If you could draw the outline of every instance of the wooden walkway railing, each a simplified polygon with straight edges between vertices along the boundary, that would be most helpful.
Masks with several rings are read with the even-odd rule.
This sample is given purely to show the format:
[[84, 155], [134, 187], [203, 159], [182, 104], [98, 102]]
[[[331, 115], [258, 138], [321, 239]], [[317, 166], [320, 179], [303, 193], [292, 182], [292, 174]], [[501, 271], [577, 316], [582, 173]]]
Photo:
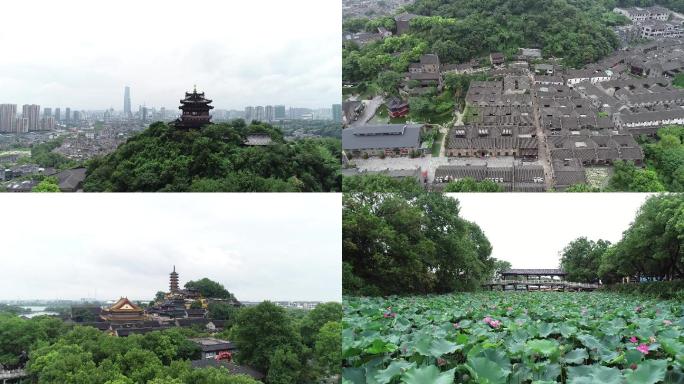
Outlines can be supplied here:
[[489, 287], [492, 291], [496, 287], [501, 287], [502, 290], [505, 290], [507, 286], [512, 286], [514, 290], [519, 290], [518, 287], [524, 287], [523, 290], [594, 290], [599, 288], [599, 284], [593, 284], [572, 282], [546, 279], [541, 279], [539, 280], [496, 280], [483, 284], [484, 287]]

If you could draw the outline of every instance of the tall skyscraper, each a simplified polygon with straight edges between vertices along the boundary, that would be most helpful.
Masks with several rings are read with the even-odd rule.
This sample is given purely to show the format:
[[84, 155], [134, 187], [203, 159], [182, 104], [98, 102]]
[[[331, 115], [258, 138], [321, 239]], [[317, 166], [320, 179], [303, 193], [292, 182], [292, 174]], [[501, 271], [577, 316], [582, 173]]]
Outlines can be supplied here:
[[67, 107], [65, 111], [65, 122], [69, 123], [71, 119], [71, 112], [70, 108]]
[[274, 108], [274, 120], [282, 120], [286, 119], [286, 107], [283, 105], [276, 105]]
[[332, 117], [335, 122], [342, 122], [342, 108], [341, 104], [333, 104], [332, 107]]
[[55, 121], [57, 122], [61, 121], [61, 113], [60, 108], [56, 108], [54, 113]]
[[126, 85], [125, 89], [124, 100], [124, 113], [125, 117], [131, 117], [132, 113], [131, 108], [130, 87]]
[[257, 106], [255, 109], [255, 117], [254, 119], [258, 121], [264, 121], [265, 117], [265, 111], [263, 106]]
[[16, 113], [17, 109], [17, 105], [13, 104], [0, 104], [0, 132], [6, 132], [8, 133], [16, 131], [15, 126]]
[[54, 130], [56, 125], [55, 120], [55, 118], [51, 116], [47, 116], [49, 117], [44, 117], [41, 122], [42, 122], [42, 129], [50, 131], [50, 130]]
[[43, 118], [52, 117], [52, 108], [44, 108], [43, 111]]
[[265, 108], [265, 120], [268, 121], [273, 121], [274, 119], [274, 107], [270, 105], [267, 105]]
[[255, 119], [254, 111], [254, 107], [248, 106], [249, 107], [245, 107], [245, 113], [244, 120], [248, 123]]
[[74, 111], [73, 114], [72, 118], [73, 122], [77, 123], [81, 121], [81, 112], [77, 111]]
[[29, 118], [19, 117], [15, 119], [15, 132], [18, 133], [25, 133], [29, 132]]
[[39, 122], [40, 109], [40, 105], [31, 104], [33, 105], [23, 105], [22, 110], [22, 117], [28, 119], [28, 131], [37, 131], [41, 129]]

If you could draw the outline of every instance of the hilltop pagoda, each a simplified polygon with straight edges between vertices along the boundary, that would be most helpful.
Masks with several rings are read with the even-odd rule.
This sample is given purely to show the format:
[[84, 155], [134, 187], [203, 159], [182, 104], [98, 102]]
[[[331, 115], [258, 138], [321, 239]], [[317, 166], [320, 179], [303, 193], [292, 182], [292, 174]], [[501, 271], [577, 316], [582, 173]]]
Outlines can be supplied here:
[[185, 129], [198, 129], [205, 125], [210, 124], [211, 122], [210, 110], [215, 108], [209, 104], [213, 101], [205, 98], [204, 92], [198, 93], [195, 85], [192, 93], [188, 92], [185, 93], [185, 99], [180, 100], [181, 106], [178, 108], [182, 110], [182, 116], [173, 123], [175, 127]]
[[175, 266], [174, 264], [173, 269], [173, 270], [170, 274], [170, 282], [169, 284], [171, 293], [175, 293], [179, 291], [179, 276], [177, 272], [175, 270]]

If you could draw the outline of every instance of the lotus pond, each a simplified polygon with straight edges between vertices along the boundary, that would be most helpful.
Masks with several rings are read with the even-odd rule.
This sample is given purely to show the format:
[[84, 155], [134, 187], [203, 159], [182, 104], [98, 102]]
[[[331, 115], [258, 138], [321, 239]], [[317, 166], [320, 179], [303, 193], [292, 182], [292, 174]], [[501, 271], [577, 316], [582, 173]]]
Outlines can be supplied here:
[[684, 383], [684, 303], [673, 301], [658, 301], [611, 293], [541, 292], [488, 292], [482, 293], [411, 297], [367, 298], [345, 297], [344, 302], [343, 359], [343, 383], [406, 383], [410, 384], [487, 383], [607, 383]]

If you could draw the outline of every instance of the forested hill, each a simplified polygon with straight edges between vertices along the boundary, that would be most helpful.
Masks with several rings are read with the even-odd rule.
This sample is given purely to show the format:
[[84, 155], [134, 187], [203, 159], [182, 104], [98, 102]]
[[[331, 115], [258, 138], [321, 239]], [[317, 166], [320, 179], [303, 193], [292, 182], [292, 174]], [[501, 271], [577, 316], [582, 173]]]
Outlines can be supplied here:
[[[411, 35], [393, 36], [360, 48], [351, 44], [343, 50], [344, 81], [374, 81], [381, 71], [407, 72], [409, 62], [416, 62], [423, 53], [438, 53], [441, 63], [459, 63], [474, 59], [487, 57], [492, 52], [502, 52], [510, 58], [522, 47], [543, 48], [544, 56], [564, 58], [567, 66], [578, 68], [607, 56], [619, 46], [617, 37], [610, 27], [629, 23], [628, 19], [611, 11], [617, 2], [613, 0], [416, 0], [414, 4], [407, 7], [407, 11], [421, 16], [410, 20]], [[374, 31], [379, 25], [392, 29], [396, 26], [392, 18], [386, 17], [372, 20], [354, 19], [345, 21], [344, 29], [348, 31], [361, 30]]]
[[[200, 130], [182, 131], [160, 122], [152, 124], [147, 130], [131, 138], [110, 155], [90, 160], [84, 187], [86, 191], [229, 191], [237, 192], [258, 191], [336, 191], [340, 189], [339, 159], [341, 155], [341, 142], [337, 139], [308, 139], [285, 142], [281, 131], [267, 124], [257, 123], [247, 126], [241, 119], [228, 123], [207, 125]], [[253, 133], [264, 133], [270, 135], [274, 143], [267, 146], [244, 146], [247, 136]]]
[[[425, 37], [444, 61], [462, 60], [489, 52], [503, 52], [512, 56], [520, 47], [542, 47], [546, 55], [566, 58], [566, 64], [577, 67], [597, 60], [613, 51], [619, 45], [616, 36], [608, 27], [612, 19], [612, 10], [607, 1], [593, 0], [471, 0], [452, 1], [417, 0], [410, 10], [416, 14], [432, 16], [439, 16], [456, 19], [456, 23], [436, 28], [428, 25], [422, 28], [419, 18], [416, 22], [420, 35]], [[446, 54], [450, 51], [455, 52], [451, 55]]]

